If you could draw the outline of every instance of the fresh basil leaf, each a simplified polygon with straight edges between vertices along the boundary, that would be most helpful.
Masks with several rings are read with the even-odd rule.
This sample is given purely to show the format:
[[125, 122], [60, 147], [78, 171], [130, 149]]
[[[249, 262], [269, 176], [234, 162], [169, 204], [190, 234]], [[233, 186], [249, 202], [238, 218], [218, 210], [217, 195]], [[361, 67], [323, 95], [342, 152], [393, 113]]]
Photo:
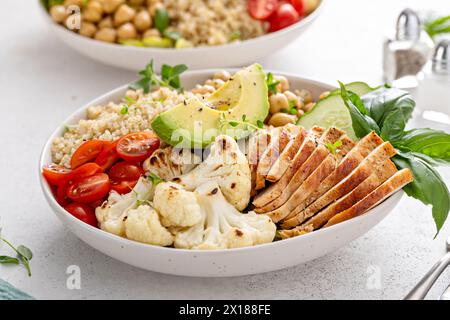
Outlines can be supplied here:
[[16, 258], [8, 256], [0, 256], [0, 264], [19, 264], [19, 260]]
[[412, 182], [402, 189], [410, 196], [421, 201], [422, 202], [427, 205], [432, 205], [432, 213], [437, 229], [436, 236], [444, 224], [447, 218], [450, 207], [450, 197], [448, 188], [437, 171], [428, 163], [421, 158], [409, 153], [398, 150], [398, 154], [392, 159], [399, 169], [408, 168], [412, 171], [414, 178]]
[[341, 96], [350, 113], [352, 121], [352, 125], [355, 132], [358, 138], [361, 138], [373, 131], [379, 133], [380, 129], [373, 119], [368, 116], [363, 112], [367, 112], [364, 105], [361, 101], [358, 95], [350, 91], [347, 91], [343, 83], [339, 82], [341, 90]]
[[[375, 121], [380, 128], [383, 128], [385, 124], [390, 125], [388, 122], [394, 120], [390, 113], [397, 112], [396, 116], [400, 118], [396, 121], [397, 123], [389, 128], [384, 129], [386, 133], [391, 136], [383, 138], [390, 140], [394, 137], [397, 138], [402, 135], [407, 121], [410, 119], [415, 106], [416, 105], [410, 94], [406, 91], [394, 88], [382, 87], [364, 95], [361, 100], [368, 111], [368, 115]], [[393, 129], [399, 130], [395, 133]], [[386, 121], [389, 116], [389, 121]]]
[[164, 34], [164, 32], [168, 27], [170, 23], [170, 19], [168, 13], [165, 9], [161, 8], [157, 8], [155, 14], [155, 24], [156, 28], [160, 31], [161, 34]]
[[435, 130], [427, 128], [421, 129], [413, 129], [408, 131], [403, 134], [401, 141], [395, 144], [400, 148], [423, 154], [434, 160], [436, 165], [437, 163], [450, 165], [450, 135], [443, 131]]
[[384, 124], [381, 129], [381, 138], [387, 141], [394, 142], [399, 140], [403, 137], [405, 127], [408, 120], [405, 116], [404, 112], [400, 109], [396, 109], [388, 114], [385, 119]]

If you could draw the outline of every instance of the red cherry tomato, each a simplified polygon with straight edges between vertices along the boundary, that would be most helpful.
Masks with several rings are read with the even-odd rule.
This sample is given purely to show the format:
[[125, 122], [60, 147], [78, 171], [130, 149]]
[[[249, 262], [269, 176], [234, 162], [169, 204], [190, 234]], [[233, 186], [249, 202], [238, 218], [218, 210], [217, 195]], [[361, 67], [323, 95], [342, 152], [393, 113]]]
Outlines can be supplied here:
[[63, 208], [70, 213], [75, 217], [80, 220], [86, 223], [95, 227], [97, 227], [98, 223], [96, 218], [94, 209], [87, 205], [82, 203], [72, 203], [68, 205]]
[[255, 19], [260, 20], [267, 20], [275, 11], [278, 6], [278, 0], [249, 0], [248, 3], [248, 11], [251, 16]]
[[110, 181], [108, 175], [103, 173], [97, 173], [97, 174], [79, 179], [75, 179], [73, 183], [69, 185], [68, 189], [66, 194], [68, 198], [76, 202], [87, 203], [95, 202], [104, 198], [108, 193], [110, 189]]
[[101, 140], [89, 140], [80, 145], [77, 149], [72, 156], [70, 164], [72, 169], [74, 169], [85, 163], [89, 162], [94, 161], [99, 154], [103, 149], [106, 146], [110, 144], [110, 142]]
[[123, 159], [127, 161], [131, 161], [138, 162], [143, 161], [149, 157], [160, 145], [160, 141], [158, 137], [154, 134], [149, 132], [138, 132], [134, 133], [131, 133], [119, 139], [116, 149], [119, 156]]
[[305, 16], [305, 0], [290, 0], [290, 1], [292, 5], [295, 9], [301, 18]]
[[43, 167], [43, 175], [49, 184], [53, 186], [56, 186], [63, 182], [69, 175], [71, 172], [71, 170], [61, 165], [51, 164]]
[[56, 193], [56, 199], [58, 203], [62, 206], [69, 204], [71, 200], [68, 198], [67, 193], [68, 188], [73, 184], [75, 180], [83, 179], [83, 178], [92, 176], [96, 174], [101, 173], [102, 171], [101, 167], [95, 163], [87, 163], [71, 171], [59, 184]]
[[119, 162], [112, 167], [109, 172], [109, 176], [111, 180], [120, 181], [133, 181], [137, 180], [141, 177], [140, 176], [144, 174], [144, 170], [137, 164], [133, 162]]
[[279, 6], [275, 12], [271, 17], [269, 21], [270, 23], [269, 32], [274, 32], [280, 30], [289, 26], [299, 21], [300, 17], [294, 7], [289, 3], [284, 3]]
[[119, 141], [114, 141], [103, 149], [100, 153], [95, 160], [95, 164], [96, 163], [101, 167], [104, 172], [106, 171], [117, 162], [120, 158], [116, 151], [117, 143]]
[[127, 181], [125, 180], [121, 181], [111, 180], [111, 189], [115, 191], [120, 194], [125, 194], [130, 193], [135, 186], [137, 184], [138, 180], [131, 181]]

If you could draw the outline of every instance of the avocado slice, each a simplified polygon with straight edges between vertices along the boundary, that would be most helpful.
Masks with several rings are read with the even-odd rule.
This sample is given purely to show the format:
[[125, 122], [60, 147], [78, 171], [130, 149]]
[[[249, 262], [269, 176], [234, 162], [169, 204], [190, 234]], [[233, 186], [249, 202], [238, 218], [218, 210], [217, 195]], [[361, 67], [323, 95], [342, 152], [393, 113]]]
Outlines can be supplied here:
[[[340, 90], [336, 89], [330, 93], [330, 95], [325, 98], [318, 101], [312, 110], [305, 114], [298, 120], [297, 125], [304, 127], [306, 129], [310, 129], [315, 125], [327, 128], [334, 126], [346, 132], [347, 136], [357, 141], [356, 133], [355, 135], [350, 114], [340, 95]], [[361, 82], [353, 82], [345, 85], [346, 89], [362, 96], [376, 89], [372, 88], [365, 83]]]
[[263, 69], [259, 64], [253, 64], [237, 73], [219, 89], [202, 101], [196, 97], [188, 98], [182, 103], [158, 115], [151, 124], [152, 128], [160, 138], [170, 145], [187, 146], [198, 148], [203, 148], [207, 146], [220, 134], [227, 134], [237, 139], [242, 138], [250, 134], [252, 129], [245, 125], [238, 123], [231, 127], [230, 121], [242, 121], [243, 119], [250, 124], [257, 125], [258, 121], [264, 121], [268, 114], [269, 107], [268, 96], [268, 90]]

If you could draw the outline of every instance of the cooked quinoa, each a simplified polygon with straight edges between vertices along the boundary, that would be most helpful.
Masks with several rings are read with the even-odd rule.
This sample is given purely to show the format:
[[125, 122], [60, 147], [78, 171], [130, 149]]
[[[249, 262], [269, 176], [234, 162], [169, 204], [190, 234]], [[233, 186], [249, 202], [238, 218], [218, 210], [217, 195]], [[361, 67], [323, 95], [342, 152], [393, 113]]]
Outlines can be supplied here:
[[154, 2], [161, 2], [168, 12], [172, 22], [173, 29], [181, 33], [183, 37], [191, 42], [196, 46], [207, 45], [218, 45], [225, 44], [233, 40], [233, 37], [239, 37], [240, 40], [244, 40], [257, 37], [266, 33], [266, 26], [260, 21], [251, 18], [247, 10], [247, 0], [154, 0]]

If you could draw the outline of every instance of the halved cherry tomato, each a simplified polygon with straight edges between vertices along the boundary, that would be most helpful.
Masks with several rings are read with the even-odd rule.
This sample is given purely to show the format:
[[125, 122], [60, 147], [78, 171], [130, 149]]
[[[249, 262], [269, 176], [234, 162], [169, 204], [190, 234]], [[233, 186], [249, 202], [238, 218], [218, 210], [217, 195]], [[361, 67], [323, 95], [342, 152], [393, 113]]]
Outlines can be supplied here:
[[96, 218], [94, 209], [87, 205], [82, 203], [75, 203], [77, 202], [69, 204], [63, 208], [70, 213], [75, 217], [80, 220], [86, 223], [95, 227], [97, 227], [98, 223]]
[[291, 3], [296, 10], [300, 17], [304, 17], [305, 15], [305, 0], [290, 0]]
[[73, 183], [68, 187], [67, 192], [67, 197], [76, 202], [87, 203], [95, 202], [104, 198], [108, 193], [110, 189], [110, 181], [108, 175], [103, 173], [97, 173], [97, 174], [79, 179], [75, 179]]
[[110, 144], [110, 142], [101, 140], [89, 140], [80, 145], [74, 153], [71, 158], [70, 164], [72, 169], [74, 169], [85, 163], [89, 162], [94, 161], [103, 149], [106, 146]]
[[278, 6], [278, 0], [249, 0], [248, 3], [248, 11], [251, 16], [255, 19], [260, 20], [266, 20], [274, 13]]
[[270, 23], [269, 32], [274, 32], [280, 30], [289, 26], [299, 21], [300, 17], [294, 7], [289, 3], [284, 3], [279, 6], [275, 12], [271, 17], [269, 21]]
[[154, 134], [149, 132], [138, 132], [134, 133], [131, 133], [119, 139], [116, 149], [119, 156], [123, 159], [127, 161], [133, 161], [138, 162], [143, 161], [149, 157], [160, 145], [160, 141], [158, 137]]
[[104, 148], [100, 153], [95, 160], [95, 164], [96, 163], [101, 167], [104, 172], [106, 171], [117, 162], [120, 158], [116, 150], [117, 144], [117, 140], [108, 145], [104, 147]]
[[51, 164], [50, 165], [44, 166], [43, 169], [43, 175], [49, 184], [53, 186], [57, 186], [67, 178], [71, 172], [71, 170], [61, 165]]
[[119, 162], [112, 167], [109, 172], [109, 176], [111, 180], [120, 181], [132, 181], [137, 180], [141, 177], [140, 176], [144, 174], [144, 170], [137, 164], [133, 162]]
[[70, 200], [67, 195], [67, 190], [74, 182], [76, 180], [82, 179], [102, 172], [101, 168], [98, 164], [94, 163], [87, 163], [71, 171], [59, 184], [56, 193], [56, 199], [58, 203], [62, 206], [64, 206], [70, 203]]
[[123, 181], [111, 180], [111, 189], [115, 191], [120, 194], [125, 194], [130, 193], [135, 186], [137, 184], [138, 180], [131, 181], [121, 180]]

